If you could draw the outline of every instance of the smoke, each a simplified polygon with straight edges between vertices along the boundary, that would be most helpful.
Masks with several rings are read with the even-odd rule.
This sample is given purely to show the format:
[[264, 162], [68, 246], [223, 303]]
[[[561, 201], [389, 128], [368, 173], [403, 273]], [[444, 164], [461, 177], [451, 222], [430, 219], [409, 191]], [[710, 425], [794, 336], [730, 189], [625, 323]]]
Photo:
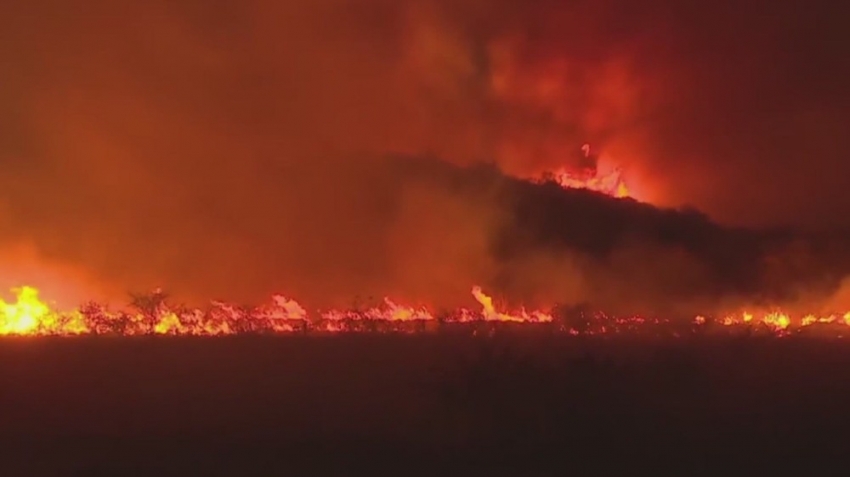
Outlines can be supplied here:
[[[257, 301], [279, 291], [319, 305], [346, 304], [355, 296], [384, 296], [449, 304], [466, 301], [471, 284], [484, 284], [514, 300], [538, 303], [591, 301], [636, 309], [674, 300], [696, 306], [757, 297], [780, 299], [832, 287], [843, 262], [818, 249], [804, 256], [774, 236], [715, 224], [835, 226], [834, 216], [850, 216], [842, 182], [848, 117], [840, 104], [848, 73], [838, 41], [845, 30], [827, 4], [708, 4], [687, 7], [660, 0], [637, 5], [624, 2], [377, 0], [113, 2], [94, 0], [72, 5], [54, 0], [10, 1], [0, 11], [6, 22], [0, 42], [0, 220], [3, 242], [32, 244], [44, 263], [80, 268], [103, 290], [142, 290], [160, 285], [189, 301], [216, 298]], [[549, 168], [579, 164], [587, 141], [602, 152], [602, 166], [620, 165], [637, 196], [663, 206], [693, 205], [711, 216], [671, 212], [518, 182], [506, 176], [531, 177]], [[762, 262], [769, 253], [780, 257], [775, 273], [766, 274]], [[489, 168], [455, 168], [493, 162], [504, 174]], [[768, 275], [787, 281], [767, 285]]]
[[[694, 209], [664, 209], [630, 200], [618, 200], [589, 191], [564, 189], [554, 183], [536, 184], [506, 176], [495, 168], [458, 168], [439, 161], [420, 160], [394, 163], [409, 170], [397, 179], [399, 183], [426, 184], [433, 190], [452, 191], [453, 204], [476, 207], [479, 214], [462, 214], [453, 230], [464, 231], [463, 224], [474, 223], [474, 231], [486, 230], [487, 235], [465, 251], [478, 257], [479, 267], [459, 266], [458, 270], [478, 270], [471, 278], [514, 304], [588, 306], [623, 313], [659, 313], [677, 315], [729, 311], [751, 306], [817, 309], [834, 312], [844, 292], [850, 264], [850, 235], [837, 233], [817, 234], [781, 229], [763, 229], [723, 226]], [[444, 204], [429, 210], [451, 210]], [[444, 279], [458, 275], [444, 272]], [[427, 244], [439, 243], [427, 238]]]

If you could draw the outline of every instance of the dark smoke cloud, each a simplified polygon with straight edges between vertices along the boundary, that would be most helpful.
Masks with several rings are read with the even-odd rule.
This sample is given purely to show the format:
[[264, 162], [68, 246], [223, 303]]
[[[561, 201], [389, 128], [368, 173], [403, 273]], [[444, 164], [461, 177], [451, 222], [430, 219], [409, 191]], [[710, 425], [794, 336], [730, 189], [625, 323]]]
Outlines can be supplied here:
[[398, 162], [407, 169], [405, 183], [429, 182], [433, 189], [444, 190], [449, 183], [458, 202], [493, 211], [486, 248], [490, 269], [476, 278], [510, 302], [542, 305], [582, 305], [625, 313], [636, 312], [681, 314], [737, 310], [746, 306], [805, 308], [806, 313], [830, 306], [847, 306], [844, 278], [850, 269], [850, 234], [815, 234], [779, 228], [758, 229], [718, 225], [696, 209], [664, 209], [630, 200], [615, 200], [600, 194], [579, 190], [566, 190], [554, 183], [535, 184], [505, 176], [495, 168], [459, 169], [437, 161]]
[[633, 2], [595, 1], [372, 0], [75, 2], [11, 0], [0, 6], [0, 168], [0, 240], [34, 251], [30, 260], [113, 293], [161, 285], [188, 299], [219, 297], [254, 301], [280, 290], [319, 304], [347, 303], [353, 296], [391, 293], [405, 298], [447, 302], [468, 300], [469, 285], [479, 282], [529, 300], [603, 301], [640, 307], [666, 296], [710, 300], [790, 296], [793, 290], [825, 290], [834, 284], [842, 261], [823, 259], [844, 246], [838, 239], [781, 238], [714, 225], [703, 216], [659, 211], [629, 203], [613, 205], [592, 196], [521, 185], [489, 172], [472, 181], [460, 170], [411, 165], [410, 157], [434, 157], [461, 166], [493, 161], [510, 175], [527, 176], [578, 160], [580, 144], [590, 141], [606, 160], [624, 167], [637, 195], [662, 205], [690, 204], [727, 225], [833, 228], [846, 226], [850, 203], [844, 191], [848, 94], [847, 34], [836, 2]]

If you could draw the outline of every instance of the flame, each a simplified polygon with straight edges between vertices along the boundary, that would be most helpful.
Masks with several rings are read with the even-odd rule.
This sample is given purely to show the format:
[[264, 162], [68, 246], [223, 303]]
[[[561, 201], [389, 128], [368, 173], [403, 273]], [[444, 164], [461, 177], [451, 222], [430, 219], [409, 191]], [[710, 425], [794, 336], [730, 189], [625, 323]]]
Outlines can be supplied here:
[[629, 190], [623, 178], [622, 171], [618, 168], [606, 173], [595, 172], [593, 173], [577, 173], [571, 172], [565, 169], [561, 169], [551, 173], [552, 179], [564, 188], [585, 189], [601, 193], [616, 198], [625, 198], [630, 197]]
[[26, 334], [37, 330], [41, 322], [46, 321], [46, 319], [51, 313], [50, 307], [39, 299], [39, 293], [37, 289], [26, 286], [11, 290], [17, 297], [15, 304], [7, 303], [0, 298], [0, 310], [2, 310], [0, 322], [0, 334]]
[[565, 188], [590, 190], [617, 198], [623, 198], [632, 197], [626, 183], [622, 171], [618, 166], [606, 172], [599, 171], [597, 158], [591, 157], [591, 144], [584, 144], [581, 149], [585, 158], [594, 164], [581, 170], [562, 168], [547, 172], [543, 174], [544, 180], [551, 180]]
[[112, 311], [101, 305], [91, 303], [70, 311], [58, 311], [40, 298], [38, 289], [29, 286], [11, 289], [17, 299], [8, 303], [0, 299], [0, 335], [29, 336], [57, 335], [64, 336], [89, 334], [215, 336], [249, 333], [344, 332], [414, 332], [432, 330], [441, 325], [538, 325], [574, 336], [643, 331], [666, 332], [672, 336], [680, 336], [688, 329], [750, 329], [778, 336], [786, 336], [818, 325], [833, 330], [850, 326], [850, 312], [822, 315], [806, 314], [797, 318], [778, 310], [762, 312], [745, 311], [714, 318], [704, 315], [695, 316], [691, 321], [674, 320], [643, 316], [610, 316], [600, 312], [590, 314], [520, 309], [514, 312], [499, 310], [492, 297], [479, 286], [472, 287], [472, 295], [481, 307], [478, 311], [462, 308], [449, 313], [437, 315], [425, 307], [413, 307], [398, 304], [386, 297], [382, 305], [360, 310], [328, 310], [311, 313], [296, 301], [281, 295], [274, 296], [269, 305], [256, 308], [245, 308], [222, 302], [213, 302], [209, 309], [182, 309], [168, 306], [159, 292], [155, 292], [146, 306], [138, 311]]
[[534, 311], [529, 314], [523, 308], [517, 315], [513, 315], [497, 312], [493, 304], [493, 299], [484, 293], [480, 287], [476, 286], [472, 290], [473, 295], [483, 308], [483, 317], [484, 321], [488, 321], [517, 322], [521, 323], [528, 322], [552, 322], [554, 318], [550, 315], [539, 311]]

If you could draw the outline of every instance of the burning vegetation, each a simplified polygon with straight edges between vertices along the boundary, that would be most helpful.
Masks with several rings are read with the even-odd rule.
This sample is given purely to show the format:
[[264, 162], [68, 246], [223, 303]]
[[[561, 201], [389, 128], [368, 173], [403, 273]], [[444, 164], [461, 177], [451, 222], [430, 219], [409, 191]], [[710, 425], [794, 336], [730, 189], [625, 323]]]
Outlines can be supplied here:
[[[628, 196], [628, 188], [619, 170], [601, 175], [586, 145], [587, 168], [549, 174], [544, 183], [518, 179], [488, 167], [463, 168], [424, 159], [392, 162], [399, 190], [430, 192], [413, 203], [457, 207], [457, 218], [446, 214], [426, 215], [421, 208], [404, 207], [390, 212], [413, 221], [392, 224], [398, 230], [409, 228], [417, 233], [397, 236], [400, 256], [415, 262], [400, 261], [402, 275], [377, 278], [370, 292], [346, 295], [386, 297], [348, 307], [323, 302], [323, 295], [302, 293], [297, 281], [275, 287], [290, 291], [261, 306], [245, 306], [215, 300], [205, 307], [174, 305], [161, 290], [134, 297], [127, 309], [115, 310], [102, 303], [90, 302], [71, 310], [62, 310], [42, 300], [36, 287], [14, 288], [15, 300], [0, 303], [0, 336], [140, 335], [218, 336], [252, 333], [431, 332], [454, 329], [487, 334], [503, 328], [521, 326], [574, 336], [631, 333], [654, 336], [681, 336], [705, 330], [741, 330], [785, 336], [809, 330], [826, 330], [825, 335], [841, 336], [850, 324], [849, 300], [828, 301], [841, 293], [850, 265], [842, 253], [845, 241], [780, 231], [732, 228], [716, 224], [698, 211], [662, 209], [634, 200], [615, 200]], [[434, 250], [448, 229], [456, 232], [473, 219], [480, 219], [463, 249]], [[477, 306], [444, 305], [440, 291], [459, 289], [468, 304], [469, 283], [480, 283], [470, 289]], [[426, 265], [469, 262], [470, 257], [482, 259], [483, 281], [457, 266], [428, 269]], [[407, 292], [428, 281], [451, 285], [441, 290], [436, 287]], [[351, 281], [368, 281], [358, 268]], [[315, 252], [345, 250], [333, 244]], [[239, 297], [239, 303], [259, 302]], [[344, 287], [334, 291], [337, 298]]]
[[[528, 310], [524, 307], [511, 309], [498, 303], [479, 286], [472, 286], [471, 294], [478, 304], [477, 308], [438, 309], [430, 306], [409, 306], [387, 296], [377, 303], [359, 304], [350, 308], [308, 309], [297, 301], [282, 295], [273, 295], [271, 302], [260, 306], [243, 306], [214, 300], [205, 309], [173, 305], [159, 288], [146, 295], [134, 295], [127, 310], [113, 310], [101, 303], [89, 302], [71, 310], [61, 310], [42, 300], [38, 289], [29, 285], [12, 289], [15, 299], [11, 302], [0, 301], [0, 336], [151, 335], [193, 336], [217, 336], [247, 334], [314, 334], [351, 332], [408, 333], [460, 330], [489, 334], [503, 328], [521, 326], [574, 336], [582, 335], [631, 334], [678, 337], [706, 330], [734, 330], [786, 336], [814, 329], [829, 330], [826, 335], [842, 338], [845, 327], [850, 327], [850, 312], [818, 314], [789, 313], [774, 307], [749, 308], [739, 312], [689, 315], [656, 313], [629, 314], [604, 312], [584, 302]], [[723, 235], [744, 245], [760, 242], [770, 243], [770, 237], [739, 230], [726, 230], [711, 223], [702, 215], [693, 211], [666, 211], [635, 201], [622, 202], [610, 199], [630, 198], [629, 191], [620, 168], [602, 174], [598, 168], [598, 160], [585, 144], [579, 167], [565, 168], [543, 174], [543, 181], [506, 180], [516, 199], [511, 202], [516, 219], [512, 226], [535, 232], [539, 243], [521, 242], [519, 246], [510, 241], [499, 243], [503, 257], [510, 261], [511, 255], [528, 253], [523, 248], [537, 249], [554, 238], [560, 248], [583, 249], [590, 255], [611, 253], [616, 244], [590, 229], [585, 238], [573, 231], [559, 231], [557, 216], [564, 217], [587, 205], [604, 212], [595, 218], [621, 224], [635, 218], [660, 228], [693, 229], [681, 237], [669, 237], [665, 239], [687, 243], [693, 240], [693, 232]], [[703, 254], [716, 265], [711, 249], [691, 247], [694, 254]], [[777, 264], [781, 273], [783, 260], [775, 255], [766, 254], [766, 263]], [[467, 170], [475, 177], [487, 176], [487, 171]], [[466, 190], [473, 181], [467, 179], [458, 182]], [[433, 163], [427, 163], [424, 168], [433, 174]], [[751, 255], [758, 255], [760, 248], [748, 250]], [[549, 201], [548, 210], [537, 208]], [[504, 236], [513, 237], [518, 234], [502, 232]], [[554, 191], [546, 183], [557, 185]], [[452, 176], [459, 170], [449, 169]]]
[[89, 303], [70, 311], [56, 310], [40, 298], [37, 289], [26, 286], [12, 290], [17, 298], [9, 303], [0, 300], [0, 335], [7, 336], [140, 335], [209, 336], [244, 334], [276, 334], [361, 332], [396, 333], [435, 332], [445, 327], [492, 333], [500, 327], [515, 325], [537, 326], [553, 332], [576, 336], [625, 333], [658, 336], [678, 336], [708, 329], [732, 329], [786, 336], [817, 326], [830, 329], [840, 338], [845, 327], [850, 327], [850, 312], [842, 314], [793, 316], [779, 311], [759, 313], [746, 312], [715, 318], [697, 316], [690, 320], [640, 316], [616, 316], [574, 308], [556, 307], [551, 310], [520, 310], [512, 312], [500, 311], [492, 298], [479, 287], [473, 287], [472, 294], [481, 307], [475, 310], [465, 308], [437, 312], [427, 308], [399, 305], [387, 297], [380, 306], [310, 312], [296, 301], [280, 295], [274, 296], [271, 304], [257, 307], [244, 307], [217, 301], [205, 309], [174, 306], [167, 303], [167, 295], [158, 289], [147, 295], [134, 297], [129, 311], [112, 311], [100, 304]]
[[591, 144], [584, 144], [582, 148], [583, 158], [579, 163], [579, 167], [568, 168], [564, 166], [553, 171], [549, 171], [543, 174], [544, 181], [551, 181], [567, 189], [583, 189], [592, 191], [616, 198], [624, 198], [631, 197], [622, 169], [616, 167], [609, 171], [605, 172], [600, 171], [597, 156], [591, 152]]
[[[646, 256], [639, 257], [639, 277], [630, 277], [629, 264], [614, 261], [624, 248], [619, 237], [642, 229], [646, 239], [665, 243], [666, 249], [678, 249], [672, 265], [695, 258], [713, 267], [725, 294], [741, 293], [745, 303], [778, 303], [793, 291], [794, 279], [810, 284], [815, 275], [834, 279], [842, 269], [840, 261], [832, 261], [835, 271], [819, 266], [810, 243], [776, 233], [723, 228], [696, 211], [664, 210], [633, 200], [611, 200], [630, 197], [620, 169], [601, 174], [588, 145], [584, 146], [585, 167], [546, 173], [541, 181], [518, 180], [491, 169], [465, 169], [419, 161], [409, 162], [418, 181], [449, 182], [475, 200], [482, 183], [497, 184], [512, 219], [502, 224], [490, 251], [505, 267], [495, 293], [506, 299], [499, 303], [479, 285], [470, 290], [478, 308], [456, 307], [450, 309], [399, 304], [404, 301], [386, 297], [380, 301], [343, 308], [308, 308], [285, 295], [273, 295], [271, 302], [260, 306], [243, 306], [215, 300], [204, 308], [173, 305], [159, 288], [146, 295], [133, 296], [129, 308], [117, 311], [93, 301], [71, 310], [62, 310], [42, 300], [38, 289], [29, 285], [13, 289], [14, 302], [0, 301], [0, 336], [146, 335], [211, 336], [246, 334], [287, 334], [361, 332], [394, 333], [434, 332], [452, 329], [491, 334], [502, 328], [521, 326], [574, 336], [628, 333], [641, 335], [678, 337], [707, 330], [755, 332], [784, 337], [809, 330], [826, 330], [825, 335], [841, 337], [850, 323], [850, 312], [802, 313], [782, 311], [781, 306], [727, 306], [722, 310], [704, 314], [684, 313], [675, 307], [639, 313], [605, 310], [603, 304], [624, 291], [597, 292], [596, 300], [572, 300], [550, 307], [511, 307], [505, 303], [522, 303], [522, 282], [530, 277], [512, 269], [510, 264], [525, 260], [536, 251], [550, 249], [551, 258], [558, 258], [551, 248], [579, 252], [584, 258], [585, 273], [614, 265], [618, 275], [627, 281], [627, 291], [647, 294], [635, 303], [683, 302], [704, 303], [693, 298], [706, 290], [677, 289], [674, 285], [687, 277], [677, 275], [669, 284], [646, 264]], [[594, 227], [584, 229], [571, 227], [592, 216]], [[599, 284], [615, 287], [617, 283], [611, 276], [603, 275]]]
[[589, 173], [585, 172], [576, 174], [565, 169], [543, 175], [545, 179], [554, 181], [563, 187], [577, 189], [586, 189], [601, 193], [616, 198], [623, 198], [630, 197], [629, 191], [620, 169], [615, 169], [607, 173], [600, 173], [595, 170]]

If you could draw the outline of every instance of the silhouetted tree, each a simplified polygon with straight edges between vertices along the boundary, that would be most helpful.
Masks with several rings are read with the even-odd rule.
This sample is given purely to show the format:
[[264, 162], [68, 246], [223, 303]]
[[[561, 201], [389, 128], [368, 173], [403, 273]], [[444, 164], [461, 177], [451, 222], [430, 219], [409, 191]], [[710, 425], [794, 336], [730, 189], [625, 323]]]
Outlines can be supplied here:
[[168, 295], [160, 289], [156, 289], [148, 294], [131, 294], [131, 301], [130, 306], [140, 312], [142, 321], [141, 321], [142, 333], [153, 334], [156, 325], [167, 308], [167, 302]]

